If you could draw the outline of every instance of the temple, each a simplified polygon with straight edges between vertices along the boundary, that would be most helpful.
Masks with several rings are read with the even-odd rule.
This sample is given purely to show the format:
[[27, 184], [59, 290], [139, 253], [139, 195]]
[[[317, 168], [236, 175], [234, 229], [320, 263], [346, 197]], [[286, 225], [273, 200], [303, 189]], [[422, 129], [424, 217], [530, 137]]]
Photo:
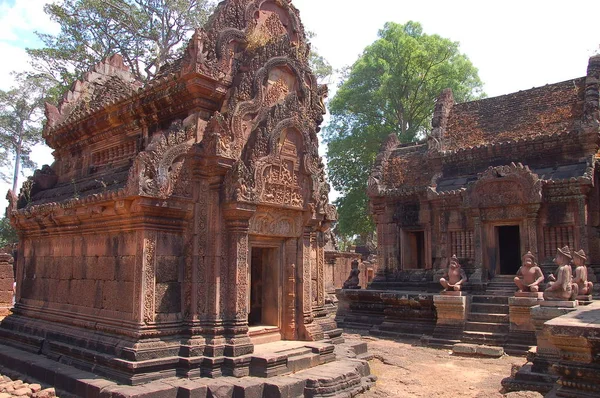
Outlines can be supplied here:
[[521, 265], [521, 257], [530, 250], [544, 270], [549, 270], [557, 247], [569, 246], [589, 254], [590, 267], [598, 273], [600, 262], [600, 243], [597, 231], [600, 226], [600, 201], [598, 181], [599, 115], [598, 99], [600, 56], [594, 56], [589, 61], [587, 76], [503, 96], [456, 104], [450, 89], [443, 91], [437, 101], [432, 122], [432, 132], [428, 139], [417, 143], [401, 144], [393, 134], [382, 147], [369, 180], [368, 191], [379, 240], [380, 268], [373, 287], [387, 288], [410, 278], [405, 275], [423, 275], [429, 282], [433, 274], [446, 267], [449, 258], [456, 255], [468, 275], [470, 290], [480, 290], [497, 276], [514, 275]]
[[[54, 151], [55, 163], [38, 170], [17, 196], [11, 193], [8, 213], [19, 234], [16, 306], [0, 325], [1, 342], [130, 384], [172, 376], [247, 376], [256, 344], [273, 340], [334, 341], [342, 334], [325, 308], [325, 234], [337, 217], [335, 208], [328, 203], [329, 188], [318, 152], [317, 134], [325, 112], [326, 87], [318, 85], [308, 65], [309, 45], [297, 11], [288, 0], [234, 0], [221, 2], [206, 26], [196, 30], [181, 60], [165, 67], [149, 83], [136, 82], [118, 54], [100, 63], [73, 85], [58, 106], [46, 105], [47, 122], [42, 136]], [[320, 364], [333, 360], [333, 346], [312, 346], [307, 350]]]

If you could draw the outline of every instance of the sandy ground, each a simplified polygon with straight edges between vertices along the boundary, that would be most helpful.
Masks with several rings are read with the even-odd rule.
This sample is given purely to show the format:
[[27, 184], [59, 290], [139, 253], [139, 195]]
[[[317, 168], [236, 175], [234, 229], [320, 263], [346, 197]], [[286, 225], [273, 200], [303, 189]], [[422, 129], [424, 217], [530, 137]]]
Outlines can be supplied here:
[[372, 373], [378, 377], [377, 385], [361, 397], [383, 398], [388, 397], [469, 397], [486, 398], [490, 397], [531, 398], [542, 397], [540, 393], [522, 392], [504, 394], [500, 383], [502, 379], [511, 375], [512, 365], [522, 366], [526, 361], [523, 357], [504, 356], [498, 359], [461, 357], [452, 355], [448, 350], [433, 349], [420, 346], [416, 343], [402, 342], [349, 334], [347, 337], [361, 339], [368, 343], [369, 350], [375, 357], [370, 363]]

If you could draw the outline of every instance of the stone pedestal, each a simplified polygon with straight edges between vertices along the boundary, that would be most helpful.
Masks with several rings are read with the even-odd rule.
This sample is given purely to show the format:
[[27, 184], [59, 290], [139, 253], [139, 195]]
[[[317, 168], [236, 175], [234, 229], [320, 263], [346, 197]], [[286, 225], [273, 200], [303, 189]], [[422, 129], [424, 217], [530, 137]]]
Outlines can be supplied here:
[[553, 364], [552, 371], [560, 377], [553, 393], [559, 397], [600, 397], [600, 303], [592, 303], [580, 308], [576, 311], [546, 322], [545, 327], [549, 340], [556, 348], [559, 358], [558, 362]]
[[432, 339], [429, 342], [430, 345], [441, 347], [449, 347], [460, 342], [463, 333], [468, 311], [469, 297], [460, 295], [456, 296], [454, 291], [452, 295], [443, 292], [447, 294], [435, 295], [433, 299], [437, 314], [437, 320]]
[[558, 377], [550, 371], [553, 364], [557, 363], [559, 359], [559, 350], [550, 339], [550, 331], [544, 325], [547, 321], [575, 311], [577, 306], [577, 301], [543, 301], [538, 305], [531, 307], [531, 317], [533, 325], [535, 328], [537, 347], [532, 348], [527, 355], [527, 363], [519, 370], [515, 376], [503, 380], [502, 384], [507, 391], [530, 390], [537, 391], [544, 394], [550, 391], [553, 387]]
[[0, 253], [0, 320], [10, 314], [10, 310], [13, 306], [13, 286], [14, 282], [13, 265], [13, 259], [10, 254]]
[[516, 293], [514, 297], [509, 297], [509, 322], [510, 320], [509, 334], [506, 348], [506, 352], [512, 355], [526, 355], [530, 348], [536, 345], [536, 339], [535, 328], [531, 314], [531, 308], [543, 302], [543, 298], [541, 298], [541, 293]]

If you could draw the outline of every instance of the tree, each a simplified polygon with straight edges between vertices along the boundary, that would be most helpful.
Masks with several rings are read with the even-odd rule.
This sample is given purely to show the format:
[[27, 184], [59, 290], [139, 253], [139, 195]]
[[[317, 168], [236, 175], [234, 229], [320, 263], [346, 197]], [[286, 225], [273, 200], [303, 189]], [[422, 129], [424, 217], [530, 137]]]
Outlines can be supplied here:
[[203, 26], [212, 11], [213, 7], [211, 0], [65, 0], [58, 3], [47, 4], [44, 9], [51, 19], [60, 25], [60, 33], [56, 35], [37, 33], [46, 47], [39, 49], [28, 49], [34, 67], [37, 71], [52, 77], [64, 89], [98, 62], [116, 53], [122, 55], [126, 64], [137, 79], [142, 81], [153, 77], [166, 64], [176, 59], [180, 55], [178, 51], [192, 34], [195, 27]]
[[2, 217], [0, 220], [0, 249], [5, 248], [14, 244], [18, 242], [18, 236], [15, 230], [10, 223], [9, 219], [6, 217]]
[[15, 77], [16, 86], [7, 91], [0, 90], [0, 141], [4, 157], [0, 165], [7, 166], [12, 158], [12, 172], [13, 192], [17, 192], [17, 182], [21, 167], [26, 168], [35, 168], [35, 164], [30, 158], [31, 148], [36, 144], [42, 142], [41, 129], [41, 122], [43, 115], [43, 105], [46, 99], [51, 83], [41, 76], [18, 74]]
[[331, 118], [324, 130], [324, 138], [328, 146], [327, 154], [329, 175], [334, 188], [343, 195], [335, 201], [339, 211], [338, 230], [341, 235], [361, 235], [364, 239], [373, 229], [373, 223], [368, 214], [368, 202], [366, 188], [370, 170], [383, 140], [391, 133], [397, 134], [402, 143], [424, 138], [429, 130], [435, 101], [444, 88], [451, 88], [458, 103], [483, 96], [477, 70], [465, 55], [460, 53], [458, 43], [439, 36], [424, 34], [420, 24], [412, 21], [405, 24], [387, 23], [379, 33], [379, 39], [367, 47], [357, 61], [345, 71], [342, 82], [329, 104]]

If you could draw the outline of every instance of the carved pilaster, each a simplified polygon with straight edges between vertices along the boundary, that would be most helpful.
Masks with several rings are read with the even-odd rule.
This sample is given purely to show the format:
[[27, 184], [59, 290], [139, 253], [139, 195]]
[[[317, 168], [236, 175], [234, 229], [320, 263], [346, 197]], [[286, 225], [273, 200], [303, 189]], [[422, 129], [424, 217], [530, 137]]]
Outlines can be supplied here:
[[587, 253], [589, 253], [588, 228], [587, 230], [587, 211], [586, 196], [581, 195], [577, 197], [577, 225], [579, 232], [579, 240], [578, 244], [580, 249], [583, 249]]
[[224, 309], [223, 313], [224, 317], [223, 321], [226, 340], [224, 355], [229, 356], [236, 356], [248, 354], [253, 352], [253, 346], [248, 336], [248, 319], [249, 307], [248, 303], [249, 281], [249, 246], [248, 242], [249, 220], [256, 210], [254, 206], [237, 204], [229, 204], [224, 207], [227, 248], [228, 248], [227, 261], [223, 266], [221, 274], [223, 280], [223, 289], [226, 294], [222, 296]]
[[144, 322], [147, 324], [153, 323], [155, 319], [155, 280], [156, 258], [156, 247], [157, 237], [155, 231], [150, 231], [145, 233], [143, 244], [143, 315]]
[[311, 285], [312, 276], [311, 273], [311, 236], [314, 230], [310, 227], [306, 227], [303, 233], [301, 241], [300, 255], [302, 260], [298, 268], [298, 272], [299, 276], [298, 281], [298, 297], [300, 301], [299, 308], [302, 308], [302, 323], [308, 323], [312, 321], [312, 311], [311, 296], [312, 298]]
[[287, 239], [284, 246], [285, 254], [284, 280], [285, 282], [284, 298], [283, 296], [285, 311], [284, 309], [282, 333], [285, 339], [293, 340], [297, 339], [296, 317], [297, 313], [296, 308], [296, 301], [297, 291], [296, 287], [297, 275], [298, 243], [302, 239]]
[[483, 232], [481, 220], [479, 213], [476, 213], [473, 218], [474, 230], [474, 238], [473, 238], [475, 249], [474, 253], [475, 255], [475, 266], [481, 269], [483, 268], [483, 255], [482, 250]]
[[540, 207], [539, 203], [535, 205], [529, 205], [527, 209], [527, 217], [526, 221], [527, 235], [527, 245], [526, 250], [531, 251], [533, 255], [537, 258], [539, 258], [538, 243], [537, 235], [538, 221], [538, 212]]

